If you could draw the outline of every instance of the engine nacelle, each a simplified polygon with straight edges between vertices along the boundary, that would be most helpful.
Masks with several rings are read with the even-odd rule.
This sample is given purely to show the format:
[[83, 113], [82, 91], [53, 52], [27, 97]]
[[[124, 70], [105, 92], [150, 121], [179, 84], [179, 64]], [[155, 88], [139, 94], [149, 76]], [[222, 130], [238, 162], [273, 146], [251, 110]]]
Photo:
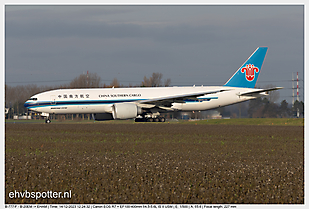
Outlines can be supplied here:
[[133, 103], [115, 103], [112, 108], [112, 114], [114, 119], [129, 119], [137, 117], [137, 115], [142, 113], [142, 109], [135, 104]]

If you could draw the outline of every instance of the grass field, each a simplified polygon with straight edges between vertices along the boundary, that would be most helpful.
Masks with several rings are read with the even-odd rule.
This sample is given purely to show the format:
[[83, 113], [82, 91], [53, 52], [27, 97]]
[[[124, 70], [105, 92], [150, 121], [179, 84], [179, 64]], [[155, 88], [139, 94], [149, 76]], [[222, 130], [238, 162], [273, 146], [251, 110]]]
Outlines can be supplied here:
[[[19, 123], [6, 124], [5, 153], [5, 203], [299, 203], [304, 204], [304, 127], [285, 124], [281, 126], [275, 125], [205, 125], [206, 121], [200, 121], [172, 123], [128, 123], [82, 123], [78, 124], [62, 123], [43, 124]], [[34, 199], [20, 198], [12, 199], [7, 195], [15, 190], [21, 192], [26, 190], [30, 192], [45, 191], [54, 191], [61, 192], [72, 191], [72, 199]], [[238, 123], [243, 123], [240, 118]]]
[[222, 125], [265, 125], [294, 126], [303, 126], [304, 124], [304, 119], [302, 118], [245, 118], [241, 119], [217, 119], [207, 120], [193, 121], [183, 122], [189, 124], [196, 123], [205, 125], [209, 124], [209, 125], [213, 124]]
[[[194, 121], [180, 120], [169, 120], [165, 123], [187, 124], [210, 125], [216, 124], [214, 125], [268, 125], [291, 126], [303, 126], [304, 124], [304, 119], [302, 118], [243, 118], [241, 119], [220, 119], [198, 120]], [[74, 120], [65, 120], [60, 121], [56, 120], [52, 120], [52, 123], [71, 124], [89, 124], [95, 123], [122, 124], [132, 124], [136, 123], [132, 120], [118, 120], [104, 121], [82, 120], [78, 121]], [[6, 120], [6, 123], [44, 123], [45, 120]]]

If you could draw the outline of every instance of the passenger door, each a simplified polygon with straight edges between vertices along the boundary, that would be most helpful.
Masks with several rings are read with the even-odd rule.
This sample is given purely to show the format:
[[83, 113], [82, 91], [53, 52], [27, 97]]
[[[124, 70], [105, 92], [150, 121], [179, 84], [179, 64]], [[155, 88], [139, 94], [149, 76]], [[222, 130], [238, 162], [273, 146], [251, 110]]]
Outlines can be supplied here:
[[56, 96], [55, 95], [51, 95], [50, 98], [51, 103], [52, 105], [56, 105]]

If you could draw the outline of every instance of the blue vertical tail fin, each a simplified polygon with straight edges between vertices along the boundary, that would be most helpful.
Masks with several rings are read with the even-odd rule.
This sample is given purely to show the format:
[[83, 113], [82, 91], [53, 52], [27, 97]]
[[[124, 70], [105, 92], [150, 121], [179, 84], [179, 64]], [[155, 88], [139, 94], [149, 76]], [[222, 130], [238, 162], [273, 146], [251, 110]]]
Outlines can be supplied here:
[[268, 48], [269, 47], [258, 47], [252, 54], [243, 64], [234, 74], [224, 85], [225, 86], [235, 87], [254, 88], [256, 84], [259, 75], [266, 55]]

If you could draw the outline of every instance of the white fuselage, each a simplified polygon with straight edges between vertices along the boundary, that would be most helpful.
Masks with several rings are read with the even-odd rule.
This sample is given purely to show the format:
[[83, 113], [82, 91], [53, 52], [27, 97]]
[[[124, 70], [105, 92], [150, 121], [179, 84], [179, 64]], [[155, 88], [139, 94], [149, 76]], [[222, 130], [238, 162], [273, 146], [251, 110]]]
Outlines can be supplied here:
[[187, 100], [183, 103], [173, 103], [170, 110], [189, 111], [199, 111], [217, 108], [219, 107], [233, 104], [256, 98], [258, 96], [239, 96], [240, 94], [253, 91], [258, 89], [220, 86], [197, 86], [195, 87], [163, 87], [141, 88], [98, 88], [76, 89], [62, 89], [49, 91], [37, 94], [33, 96], [24, 104], [28, 109], [33, 111], [52, 114], [73, 114], [96, 113], [111, 113], [113, 104], [127, 102], [139, 104], [140, 101], [167, 97], [171, 96], [220, 90], [226, 90], [222, 92], [209, 94], [197, 98], [199, 100]]

